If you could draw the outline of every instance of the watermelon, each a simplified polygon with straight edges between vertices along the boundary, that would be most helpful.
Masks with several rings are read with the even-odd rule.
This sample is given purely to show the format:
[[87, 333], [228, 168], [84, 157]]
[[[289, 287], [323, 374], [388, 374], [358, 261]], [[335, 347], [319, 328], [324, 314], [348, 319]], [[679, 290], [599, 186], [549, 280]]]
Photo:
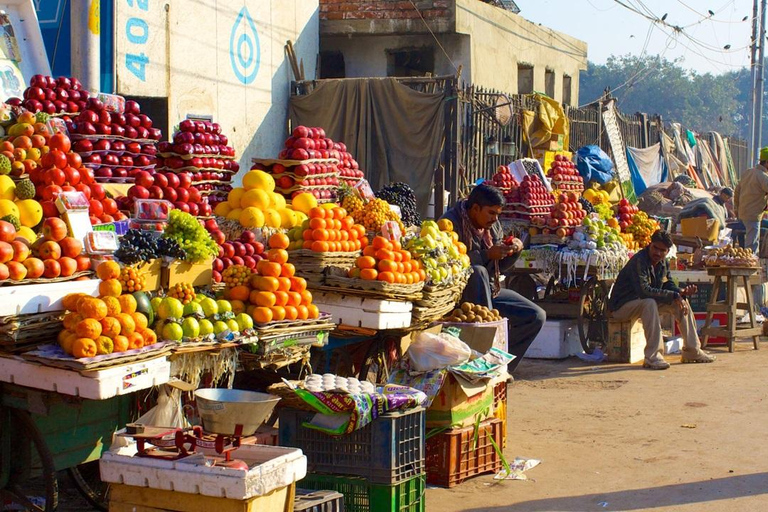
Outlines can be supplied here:
[[154, 312], [150, 302], [150, 297], [148, 293], [143, 291], [138, 291], [133, 293], [134, 298], [136, 299], [137, 305], [137, 311], [142, 313], [147, 316], [149, 326], [152, 326], [154, 323]]

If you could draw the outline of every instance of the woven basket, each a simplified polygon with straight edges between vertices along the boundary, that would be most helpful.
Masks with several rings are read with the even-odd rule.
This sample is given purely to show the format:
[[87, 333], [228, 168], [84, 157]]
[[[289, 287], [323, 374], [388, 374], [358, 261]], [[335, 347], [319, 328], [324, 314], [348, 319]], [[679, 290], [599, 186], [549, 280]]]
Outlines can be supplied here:
[[299, 250], [289, 251], [289, 261], [295, 266], [297, 275], [306, 279], [309, 284], [320, 285], [324, 283], [325, 279], [325, 272], [327, 268], [333, 267], [345, 270], [345, 271], [354, 266], [355, 262], [360, 255], [360, 251], [351, 252], [327, 253], [321, 253], [303, 249]]
[[[312, 407], [299, 397], [293, 389], [283, 382], [279, 382], [269, 386], [266, 392], [280, 397], [281, 399], [279, 403], [280, 407], [287, 407], [300, 410], [317, 412]], [[292, 381], [293, 384], [303, 388], [303, 384], [302, 381]]]
[[0, 317], [0, 351], [15, 353], [25, 352], [47, 343], [56, 343], [58, 334], [63, 328], [62, 320], [64, 315], [64, 311], [51, 312]]

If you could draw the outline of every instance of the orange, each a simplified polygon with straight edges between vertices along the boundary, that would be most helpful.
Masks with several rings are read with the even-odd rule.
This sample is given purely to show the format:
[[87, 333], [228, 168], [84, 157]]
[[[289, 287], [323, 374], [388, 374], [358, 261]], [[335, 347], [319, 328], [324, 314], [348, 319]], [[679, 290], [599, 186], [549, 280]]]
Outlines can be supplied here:
[[127, 336], [129, 343], [129, 348], [132, 349], [142, 348], [144, 345], [144, 339], [142, 335], [136, 332], [133, 332]]
[[312, 294], [309, 290], [305, 290], [301, 292], [302, 298], [302, 304], [308, 306], [312, 303], [313, 298]]
[[233, 287], [228, 290], [228, 296], [229, 300], [237, 300], [239, 301], [248, 300], [250, 292], [250, 288], [246, 286], [242, 285], [238, 285]]
[[137, 308], [137, 304], [136, 299], [132, 296], [134, 295], [126, 294], [118, 297], [118, 301], [120, 302], [121, 312], [124, 313], [131, 313], [135, 312]]
[[315, 252], [329, 252], [329, 246], [328, 242], [322, 241], [314, 241], [311, 245], [311, 250]]
[[273, 262], [281, 265], [285, 264], [288, 260], [288, 252], [284, 249], [270, 249], [267, 254], [267, 259], [271, 262]]
[[122, 286], [119, 280], [115, 278], [111, 279], [103, 280], [99, 283], [99, 293], [100, 297], [119, 297], [122, 293]]
[[307, 306], [302, 305], [298, 305], [297, 307], [296, 305], [297, 313], [297, 318], [300, 320], [304, 320], [308, 319], [309, 313]]
[[418, 260], [411, 260], [410, 262], [413, 268], [413, 270], [418, 270], [422, 268], [421, 262]]
[[63, 319], [63, 324], [64, 328], [68, 330], [73, 331], [75, 327], [78, 323], [84, 319], [84, 317], [77, 313], [67, 313]]
[[302, 300], [301, 293], [293, 291], [289, 291], [288, 294], [288, 305], [294, 306], [298, 306], [300, 305]]
[[284, 277], [278, 277], [279, 286], [277, 290], [282, 291], [288, 292], [291, 288], [291, 282], [290, 278]]
[[278, 232], [272, 235], [269, 239], [268, 244], [271, 249], [287, 249], [290, 243], [290, 239], [287, 235]]
[[342, 227], [342, 224], [340, 220], [338, 219], [334, 219], [333, 222], [333, 229], [337, 231], [340, 231]]
[[77, 308], [77, 312], [81, 314], [85, 318], [91, 318], [99, 321], [107, 315], [107, 306], [102, 300], [91, 297], [83, 297], [78, 301]]
[[460, 254], [466, 254], [467, 250], [467, 248], [465, 244], [461, 242], [455, 242], [455, 244], [458, 249]]
[[339, 249], [338, 242], [334, 241], [330, 242], [328, 242], [330, 252], [337, 252]]
[[77, 307], [77, 303], [80, 298], [87, 296], [86, 294], [82, 293], [73, 293], [65, 296], [62, 300], [62, 305], [63, 309], [70, 311], [76, 311]]
[[311, 229], [305, 229], [302, 233], [302, 239], [305, 241], [309, 241], [313, 240], [312, 235], [313, 237], [313, 230]]
[[97, 355], [105, 355], [113, 353], [114, 346], [111, 338], [104, 336], [99, 336], [95, 341], [97, 345]]
[[256, 307], [253, 311], [252, 315], [256, 323], [262, 324], [266, 324], [272, 321], [273, 317], [273, 313], [271, 309], [267, 307]]
[[393, 257], [393, 261], [397, 262], [401, 262], [402, 260], [402, 255], [400, 251], [392, 251]]
[[116, 318], [108, 316], [101, 320], [100, 323], [102, 327], [102, 335], [111, 339], [120, 334], [121, 328], [121, 324]]
[[251, 286], [261, 291], [266, 291], [273, 292], [279, 290], [279, 280], [275, 277], [271, 277], [255, 276], [252, 279], [252, 285], [256, 283], [256, 286]]
[[126, 313], [121, 313], [115, 317], [120, 322], [121, 328], [121, 334], [128, 336], [130, 342], [130, 336], [136, 329], [136, 324], [133, 318], [130, 314]]
[[319, 218], [312, 218], [309, 222], [309, 226], [311, 230], [320, 229], [325, 229], [326, 227], [326, 223], [325, 219]]
[[285, 311], [284, 307], [280, 306], [274, 306], [270, 308], [269, 308], [272, 313], [272, 319], [275, 321], [281, 321], [285, 319]]
[[302, 245], [302, 249], [309, 250], [314, 250], [313, 248], [313, 244], [314, 242], [310, 240], [305, 240]]
[[409, 273], [402, 274], [405, 278], [405, 284], [413, 284], [414, 282], [414, 276], [411, 274], [413, 273], [407, 272]]
[[111, 260], [100, 263], [96, 270], [97, 275], [101, 280], [116, 279], [120, 276], [120, 265], [116, 262]]
[[402, 257], [402, 261], [404, 262], [408, 262], [412, 260], [411, 255], [409, 251], [405, 250], [401, 250], [400, 253]]
[[307, 284], [306, 279], [299, 277], [290, 277], [291, 285], [290, 290], [295, 291], [300, 293], [306, 290]]
[[349, 240], [349, 234], [347, 231], [343, 230], [337, 230], [339, 234], [339, 238], [341, 241], [345, 241]]
[[117, 297], [112, 296], [108, 296], [102, 298], [107, 307], [107, 316], [115, 316], [121, 312], [120, 302]]
[[72, 346], [72, 355], [77, 358], [83, 358], [94, 357], [97, 353], [97, 346], [94, 340], [89, 338], [81, 338], [74, 339]]
[[353, 279], [360, 278], [361, 276], [362, 269], [361, 269], [357, 267], [352, 267], [348, 272], [348, 277]]
[[394, 240], [392, 241], [391, 242], [392, 246], [392, 250], [396, 251], [400, 251], [402, 248], [401, 244], [399, 240]]
[[376, 261], [373, 257], [367, 256], [362, 256], [356, 259], [356, 266], [362, 269], [373, 269], [376, 265]]
[[332, 242], [339, 240], [339, 235], [337, 230], [333, 229], [329, 229], [328, 232], [328, 240]]
[[260, 260], [257, 265], [257, 270], [260, 275], [268, 277], [279, 277], [281, 270], [281, 265], [276, 263], [271, 262], [267, 260]]
[[367, 240], [365, 239], [361, 239], [363, 240], [355, 240], [354, 243], [355, 244], [353, 250], [358, 251], [362, 250], [366, 245], [367, 244]]
[[365, 268], [360, 271], [360, 278], [364, 279], [365, 280], [376, 280], [378, 275], [378, 271], [374, 268]]
[[[341, 218], [343, 229], [344, 229], [348, 231], [353, 227], [354, 223], [354, 218], [350, 216], [345, 216], [342, 220]], [[355, 229], [355, 233], [357, 234], [356, 231]]]
[[313, 240], [320, 241], [327, 241], [331, 238], [330, 237], [328, 230], [324, 229], [314, 229], [312, 232], [312, 236]]
[[274, 292], [274, 294], [276, 299], [275, 306], [285, 306], [288, 302], [288, 293], [284, 291], [276, 291], [278, 292]]
[[143, 313], [139, 312], [135, 312], [130, 315], [134, 321], [136, 331], [141, 331], [148, 328], [148, 319]]
[[345, 241], [340, 242], [341, 246], [340, 250], [343, 252], [351, 252], [352, 248], [349, 241], [343, 240]]
[[271, 292], [259, 291], [253, 291], [252, 294], [252, 303], [254, 303], [258, 306], [267, 307], [271, 307], [275, 305], [276, 301], [276, 297], [275, 293]]
[[348, 213], [347, 212], [344, 208], [340, 207], [331, 210], [333, 214], [335, 219], [343, 219], [347, 218]]
[[296, 320], [298, 317], [298, 313], [297, 308], [293, 306], [288, 305], [286, 306], [285, 307], [285, 316], [286, 320]]
[[100, 322], [92, 318], [87, 318], [76, 324], [74, 331], [79, 338], [86, 338], [95, 339], [102, 334], [102, 326]]
[[293, 277], [295, 274], [295, 266], [290, 263], [286, 263], [282, 265], [280, 277], [284, 277], [289, 278]]
[[369, 246], [364, 248], [362, 254], [365, 256], [375, 257], [375, 255], [377, 251], [373, 246]]
[[113, 352], [123, 352], [129, 349], [129, 341], [127, 337], [120, 335], [116, 335], [113, 340]]
[[397, 269], [397, 264], [393, 261], [385, 259], [378, 262], [377, 269], [381, 272], [395, 272]]
[[406, 284], [406, 279], [403, 273], [399, 272], [395, 272], [395, 279], [398, 284]]
[[314, 305], [309, 305], [307, 306], [308, 312], [308, 318], [311, 319], [315, 319], [319, 317], [320, 315], [319, 309]]
[[310, 210], [309, 215], [310, 219], [314, 218], [318, 218], [322, 219], [326, 217], [326, 214], [327, 210], [323, 208], [319, 207], [315, 207]]
[[375, 254], [375, 258], [378, 260], [390, 260], [394, 261], [394, 255], [393, 251], [386, 249], [378, 249]]
[[385, 238], [381, 236], [375, 236], [372, 242], [373, 247], [378, 250], [381, 249], [392, 250], [392, 244]]
[[349, 229], [351, 230], [346, 231], [349, 240], [358, 240], [359, 238], [359, 236], [357, 230], [353, 229]]
[[425, 281], [426, 279], [426, 272], [422, 269], [420, 268], [418, 271], [420, 281]]
[[414, 283], [417, 283], [425, 280], [426, 275], [423, 270], [418, 270], [420, 271], [412, 271], [411, 273], [413, 276]]
[[404, 264], [402, 262], [398, 262], [396, 263], [397, 267], [397, 272], [403, 273], [405, 270]]
[[[243, 300], [235, 300], [230, 300], [230, 304], [232, 309], [232, 312], [235, 314], [244, 313], [246, 309], [246, 306]], [[249, 299], [244, 299], [244, 300], [248, 300]]]
[[152, 345], [157, 343], [157, 336], [155, 332], [150, 329], [144, 329], [138, 332], [143, 337], [144, 341], [144, 346]]
[[383, 281], [389, 283], [394, 283], [395, 281], [395, 276], [393, 272], [389, 271], [379, 272], [377, 279], [380, 281]]

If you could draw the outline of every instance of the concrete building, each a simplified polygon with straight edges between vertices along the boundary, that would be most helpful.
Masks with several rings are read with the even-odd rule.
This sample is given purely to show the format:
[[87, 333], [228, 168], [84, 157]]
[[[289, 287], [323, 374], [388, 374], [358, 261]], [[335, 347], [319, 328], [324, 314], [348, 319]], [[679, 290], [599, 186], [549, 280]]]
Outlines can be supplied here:
[[453, 75], [461, 65], [463, 79], [477, 85], [492, 88], [509, 93], [542, 92], [565, 104], [576, 104], [578, 97], [579, 72], [587, 67], [587, 44], [572, 37], [535, 24], [507, 9], [477, 0], [320, 0], [320, 41], [321, 59], [320, 74], [321, 78], [398, 76]]

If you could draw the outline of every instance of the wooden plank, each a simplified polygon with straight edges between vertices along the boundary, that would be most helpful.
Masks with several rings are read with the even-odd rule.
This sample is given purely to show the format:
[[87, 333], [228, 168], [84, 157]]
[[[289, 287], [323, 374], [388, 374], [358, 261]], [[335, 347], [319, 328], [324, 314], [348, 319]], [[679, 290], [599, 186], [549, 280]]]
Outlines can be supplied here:
[[111, 484], [110, 489], [110, 512], [255, 512], [292, 512], [295, 495], [295, 484], [277, 489], [266, 495], [243, 500], [237, 500], [163, 490], [138, 487], [119, 484]]
[[[702, 329], [702, 333], [714, 337], [718, 336], [727, 338], [731, 337], [731, 333], [729, 329], [725, 327], [710, 327], [706, 329]], [[762, 335], [762, 328], [747, 328], [737, 329], [732, 338], [748, 337]]]

